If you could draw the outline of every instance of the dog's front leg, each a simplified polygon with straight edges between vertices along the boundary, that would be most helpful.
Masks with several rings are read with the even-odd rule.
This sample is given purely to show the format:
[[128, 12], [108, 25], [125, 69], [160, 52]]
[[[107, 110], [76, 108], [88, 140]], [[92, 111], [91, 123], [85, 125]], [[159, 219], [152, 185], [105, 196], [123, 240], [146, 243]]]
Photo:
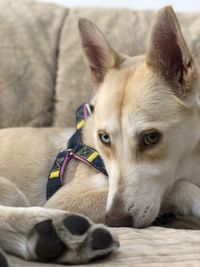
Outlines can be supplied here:
[[187, 181], [182, 179], [182, 180], [177, 181], [173, 188], [168, 195], [164, 203], [164, 206], [167, 206], [175, 208], [178, 213], [182, 215], [189, 215], [194, 216], [200, 218], [200, 188], [193, 184]]
[[[97, 223], [104, 223], [106, 210], [106, 206], [108, 190], [108, 186], [101, 186], [103, 183], [100, 181], [105, 179], [105, 176], [101, 174], [95, 174], [86, 178], [76, 179], [64, 186], [51, 197], [48, 201], [44, 207], [60, 209], [76, 213], [82, 214], [88, 217], [93, 221]], [[98, 185], [99, 182], [99, 187]]]
[[97, 224], [93, 224], [90, 220], [85, 217], [68, 213], [64, 211], [37, 207], [20, 208], [12, 207], [0, 206], [0, 247], [5, 251], [19, 256], [27, 260], [31, 260], [44, 262], [71, 263], [73, 264], [86, 263], [99, 257], [105, 257], [118, 247], [118, 241], [114, 234], [105, 226]]

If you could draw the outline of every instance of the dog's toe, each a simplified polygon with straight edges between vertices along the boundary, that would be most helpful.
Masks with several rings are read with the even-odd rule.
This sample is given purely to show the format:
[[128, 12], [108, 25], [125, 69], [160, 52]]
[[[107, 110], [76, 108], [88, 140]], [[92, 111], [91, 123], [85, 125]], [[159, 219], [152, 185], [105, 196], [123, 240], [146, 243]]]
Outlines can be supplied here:
[[85, 234], [90, 227], [91, 225], [89, 221], [85, 218], [83, 216], [77, 215], [71, 215], [64, 219], [64, 224], [65, 226], [72, 235], [81, 235]]
[[111, 246], [113, 242], [113, 238], [111, 234], [106, 230], [101, 228], [96, 228], [92, 234], [92, 249], [95, 250], [105, 249]]
[[83, 263], [99, 260], [104, 259], [107, 257], [114, 251], [119, 248], [119, 242], [115, 234], [110, 229], [103, 225], [97, 224], [98, 225], [93, 224], [90, 228], [87, 233], [85, 239], [82, 244], [82, 248], [79, 252], [79, 256]]
[[57, 258], [62, 255], [62, 253], [67, 251], [67, 248], [63, 241], [61, 240], [56, 231], [52, 221], [50, 218], [49, 220], [43, 221], [35, 225], [31, 233], [31, 235], [35, 241], [35, 254], [38, 260], [42, 262], [47, 262], [55, 260]]

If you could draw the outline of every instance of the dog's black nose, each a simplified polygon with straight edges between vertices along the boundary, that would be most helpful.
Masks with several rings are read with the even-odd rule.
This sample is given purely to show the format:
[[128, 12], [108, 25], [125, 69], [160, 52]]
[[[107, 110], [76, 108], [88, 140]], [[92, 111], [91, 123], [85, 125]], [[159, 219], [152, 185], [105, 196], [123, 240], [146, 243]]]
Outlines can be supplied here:
[[105, 222], [107, 226], [114, 227], [133, 227], [133, 220], [131, 215], [129, 214], [124, 214], [121, 212], [116, 211], [114, 210], [110, 211], [106, 214]]

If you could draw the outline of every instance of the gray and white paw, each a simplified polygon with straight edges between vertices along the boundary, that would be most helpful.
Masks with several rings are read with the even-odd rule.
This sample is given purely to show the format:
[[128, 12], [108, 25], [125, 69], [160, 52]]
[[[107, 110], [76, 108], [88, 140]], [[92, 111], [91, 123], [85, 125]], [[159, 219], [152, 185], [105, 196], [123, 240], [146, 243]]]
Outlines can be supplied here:
[[42, 262], [50, 262], [67, 263], [76, 264], [85, 263], [105, 258], [111, 254], [115, 250], [119, 247], [119, 241], [113, 232], [105, 226], [100, 224], [94, 224], [85, 217], [78, 215], [72, 215], [68, 214], [63, 218], [55, 218], [46, 220], [36, 224], [29, 235], [28, 243], [29, 251], [33, 259]]

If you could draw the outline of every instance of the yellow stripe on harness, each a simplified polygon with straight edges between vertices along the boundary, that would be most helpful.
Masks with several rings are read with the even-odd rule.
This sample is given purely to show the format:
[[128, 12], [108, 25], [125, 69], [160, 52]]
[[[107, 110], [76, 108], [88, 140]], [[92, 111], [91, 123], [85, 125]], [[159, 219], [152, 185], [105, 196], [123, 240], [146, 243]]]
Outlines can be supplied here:
[[99, 154], [95, 151], [86, 159], [90, 162], [92, 162], [98, 155]]
[[49, 179], [56, 178], [59, 176], [59, 171], [53, 171], [51, 172], [49, 177], [51, 178]]
[[82, 128], [85, 122], [85, 120], [82, 120], [78, 122], [77, 125], [77, 129], [78, 129]]

